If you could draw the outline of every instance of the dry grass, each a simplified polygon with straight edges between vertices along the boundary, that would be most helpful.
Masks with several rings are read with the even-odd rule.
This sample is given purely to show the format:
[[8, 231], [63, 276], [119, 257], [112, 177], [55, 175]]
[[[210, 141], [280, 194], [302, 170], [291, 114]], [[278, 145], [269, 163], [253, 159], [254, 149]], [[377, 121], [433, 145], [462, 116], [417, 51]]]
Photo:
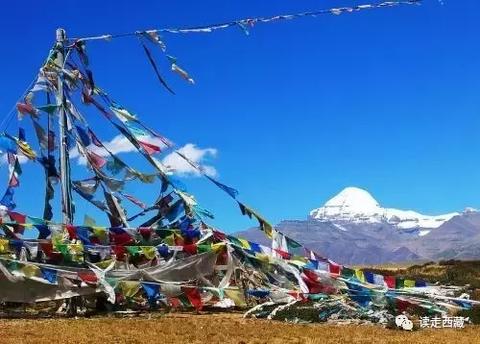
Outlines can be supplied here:
[[375, 326], [296, 325], [260, 320], [244, 319], [238, 314], [191, 315], [187, 314], [173, 314], [166, 316], [153, 316], [149, 318], [114, 318], [68, 319], [0, 320], [0, 343], [7, 343], [124, 343], [208, 343], [220, 343], [224, 344], [235, 343], [309, 343], [396, 343], [403, 344], [480, 343], [480, 327], [469, 327], [465, 329], [420, 330], [412, 333], [385, 329]]
[[398, 265], [392, 264], [373, 266], [363, 266], [362, 269], [385, 275], [390, 274], [412, 279], [423, 279], [431, 283], [437, 283], [448, 284], [461, 286], [469, 284], [474, 289], [480, 289], [480, 261], [468, 261], [448, 260], [450, 261], [430, 262], [407, 266], [403, 264]]

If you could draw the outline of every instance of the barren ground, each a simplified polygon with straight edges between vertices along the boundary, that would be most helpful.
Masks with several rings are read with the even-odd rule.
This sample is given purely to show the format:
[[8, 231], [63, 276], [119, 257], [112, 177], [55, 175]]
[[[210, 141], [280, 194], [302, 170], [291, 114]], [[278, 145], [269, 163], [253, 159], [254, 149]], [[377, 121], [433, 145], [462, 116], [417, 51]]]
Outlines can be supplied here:
[[462, 329], [420, 330], [412, 333], [385, 329], [378, 326], [340, 325], [296, 325], [264, 320], [243, 319], [241, 314], [217, 314], [199, 315], [175, 313], [161, 316], [156, 314], [125, 318], [108, 317], [69, 319], [26, 319], [0, 320], [0, 343], [115, 343], [215, 343], [360, 343], [438, 344], [443, 343], [480, 343], [480, 327], [472, 326]]

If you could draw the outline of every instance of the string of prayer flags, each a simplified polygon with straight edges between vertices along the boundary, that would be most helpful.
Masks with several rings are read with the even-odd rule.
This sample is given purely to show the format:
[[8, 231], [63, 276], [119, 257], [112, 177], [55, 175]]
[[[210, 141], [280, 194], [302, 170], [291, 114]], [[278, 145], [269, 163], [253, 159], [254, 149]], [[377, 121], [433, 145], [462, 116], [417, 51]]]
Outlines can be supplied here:
[[235, 189], [219, 182], [213, 178], [207, 175], [204, 176], [217, 186], [224, 191], [233, 198], [235, 199], [238, 196], [239, 192]]
[[274, 227], [270, 224], [252, 209], [248, 207], [242, 203], [238, 201], [237, 202], [240, 208], [242, 215], [246, 215], [250, 218], [255, 217], [259, 223], [260, 229], [265, 233], [268, 238], [272, 239], [273, 228]]
[[[419, 5], [422, 0], [398, 0], [396, 1], [386, 1], [379, 3], [369, 4], [365, 4], [335, 8], [331, 8], [312, 11], [280, 15], [276, 15], [268, 17], [247, 18], [224, 23], [212, 24], [201, 26], [178, 28], [167, 28], [144, 31], [136, 31], [131, 33], [127, 33], [116, 36], [118, 37], [132, 36], [140, 36], [155, 43], [159, 44], [164, 52], [166, 48], [158, 35], [164, 32], [176, 34], [199, 33], [212, 33], [218, 30], [227, 29], [233, 27], [240, 27], [248, 35], [248, 28], [252, 28], [258, 23], [271, 23], [308, 17], [316, 18], [321, 15], [338, 15], [363, 11], [368, 10], [410, 5]], [[83, 42], [91, 40], [107, 39], [116, 38], [114, 35], [104, 34], [99, 36], [80, 38], [77, 42]]]

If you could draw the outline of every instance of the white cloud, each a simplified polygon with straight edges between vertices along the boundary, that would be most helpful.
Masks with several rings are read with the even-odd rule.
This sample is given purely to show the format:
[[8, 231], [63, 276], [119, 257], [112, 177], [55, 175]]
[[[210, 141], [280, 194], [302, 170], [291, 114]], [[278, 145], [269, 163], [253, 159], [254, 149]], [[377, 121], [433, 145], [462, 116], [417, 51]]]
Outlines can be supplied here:
[[[212, 177], [217, 176], [217, 171], [214, 166], [204, 164], [205, 160], [216, 157], [218, 151], [213, 148], [207, 148], [203, 149], [198, 147], [195, 144], [189, 143], [177, 150], [184, 155], [197, 165], [201, 165], [204, 169], [206, 174]], [[174, 152], [170, 152], [161, 162], [174, 174], [185, 176], [199, 176], [199, 172], [190, 165], [184, 159]], [[103, 142], [107, 149], [114, 154], [136, 152], [137, 150], [130, 142], [129, 140], [122, 135], [116, 135], [111, 141]], [[162, 149], [166, 148], [165, 144], [158, 138], [150, 136], [145, 136], [142, 141], [156, 145]], [[79, 154], [78, 150], [75, 148], [70, 151], [70, 157], [73, 159], [77, 158], [80, 165], [86, 165], [86, 159]], [[88, 148], [97, 154], [104, 157], [109, 155], [105, 149], [92, 145], [91, 144]]]
[[[105, 147], [113, 154], [136, 152], [137, 150], [130, 142], [127, 138], [122, 135], [117, 135], [110, 141], [102, 142]], [[165, 144], [157, 137], [147, 136], [142, 137], [142, 141], [153, 144], [158, 146], [162, 149], [166, 148]], [[109, 154], [104, 148], [96, 146], [92, 144], [87, 148], [93, 152], [100, 156], [105, 157], [109, 155]], [[70, 157], [74, 159], [74, 158], [78, 158], [78, 163], [81, 165], [85, 165], [86, 161], [85, 157], [81, 156], [76, 147], [70, 151]]]
[[[212, 177], [217, 176], [217, 171], [213, 166], [204, 164], [204, 161], [209, 158], [214, 158], [217, 154], [217, 150], [213, 148], [206, 148], [204, 149], [198, 148], [195, 144], [189, 143], [177, 150], [184, 155], [197, 165], [201, 165], [205, 171], [206, 174]], [[172, 152], [163, 159], [162, 162], [168, 168], [174, 170], [175, 174], [186, 176], [198, 176], [199, 172], [195, 169], [179, 155]]]

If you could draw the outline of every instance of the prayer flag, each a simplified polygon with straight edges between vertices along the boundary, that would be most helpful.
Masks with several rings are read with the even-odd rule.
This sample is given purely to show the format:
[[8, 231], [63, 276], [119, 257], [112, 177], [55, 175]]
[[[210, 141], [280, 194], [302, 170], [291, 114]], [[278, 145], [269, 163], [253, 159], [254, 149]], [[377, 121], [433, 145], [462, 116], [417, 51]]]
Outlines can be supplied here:
[[395, 276], [384, 276], [384, 280], [388, 288], [395, 289], [396, 285]]
[[203, 308], [201, 297], [198, 288], [194, 287], [182, 287], [182, 290], [187, 297], [192, 306], [198, 311], [199, 311]]
[[160, 297], [160, 292], [159, 294], [160, 289], [160, 285], [152, 283], [142, 282], [141, 285], [147, 297], [147, 298], [151, 303], [155, 301]]
[[138, 140], [138, 142], [145, 151], [150, 155], [152, 155], [161, 152], [161, 150], [159, 146], [153, 145], [153, 144]]
[[52, 284], [56, 284], [57, 282], [57, 272], [56, 270], [42, 267], [41, 266], [40, 270], [43, 278]]

